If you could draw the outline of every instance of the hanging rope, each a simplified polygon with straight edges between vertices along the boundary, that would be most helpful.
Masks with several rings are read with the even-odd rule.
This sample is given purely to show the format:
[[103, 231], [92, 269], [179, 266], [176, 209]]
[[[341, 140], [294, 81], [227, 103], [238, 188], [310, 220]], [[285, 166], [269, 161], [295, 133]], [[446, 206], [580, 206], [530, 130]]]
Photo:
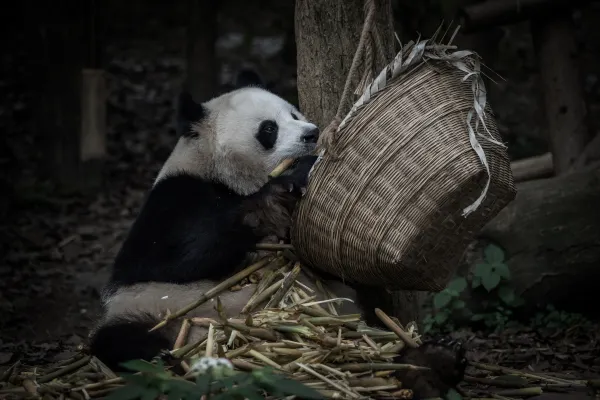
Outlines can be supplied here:
[[385, 65], [386, 59], [382, 42], [374, 23], [376, 9], [375, 0], [365, 0], [365, 18], [358, 45], [350, 68], [345, 83], [341, 98], [335, 116], [328, 126], [324, 129], [320, 136], [318, 144], [318, 148], [323, 150], [326, 149], [331, 155], [335, 157], [335, 153], [332, 145], [339, 126], [352, 101], [351, 97], [353, 92], [351, 86], [358, 74], [361, 63], [364, 68], [363, 76], [359, 84], [358, 89], [362, 90], [372, 79], [375, 65], [374, 47], [376, 50], [381, 63]]

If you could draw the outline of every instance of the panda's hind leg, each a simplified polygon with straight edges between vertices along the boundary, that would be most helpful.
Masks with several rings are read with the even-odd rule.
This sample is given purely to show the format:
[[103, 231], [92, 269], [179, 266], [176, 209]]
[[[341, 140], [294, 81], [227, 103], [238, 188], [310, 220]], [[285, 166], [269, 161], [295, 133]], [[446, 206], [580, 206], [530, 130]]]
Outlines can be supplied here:
[[466, 355], [466, 350], [462, 341], [453, 340], [448, 337], [442, 337], [427, 341], [417, 348], [405, 348], [401, 356], [397, 357], [396, 363], [408, 364], [430, 368], [427, 370], [416, 370], [398, 371], [395, 376], [402, 382], [402, 386], [413, 390], [413, 398], [416, 400], [435, 397], [445, 397], [450, 389], [456, 389], [458, 384], [463, 380], [467, 364]]

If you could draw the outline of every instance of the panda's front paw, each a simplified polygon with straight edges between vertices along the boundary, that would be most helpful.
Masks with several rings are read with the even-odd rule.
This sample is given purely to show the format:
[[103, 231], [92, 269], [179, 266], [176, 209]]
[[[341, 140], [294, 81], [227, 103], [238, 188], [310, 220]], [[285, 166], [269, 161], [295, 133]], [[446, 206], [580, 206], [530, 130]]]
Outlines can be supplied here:
[[457, 385], [463, 380], [467, 363], [465, 356], [466, 352], [462, 342], [443, 337], [444, 338], [427, 341], [417, 348], [408, 348], [404, 350], [402, 355], [395, 360], [398, 363], [427, 367], [429, 370], [418, 371], [412, 370], [397, 372], [396, 377], [402, 382], [404, 387], [413, 390], [415, 400], [433, 397], [444, 397], [450, 389], [456, 389]]
[[307, 155], [299, 158], [295, 163], [292, 170], [291, 175], [298, 187], [305, 188], [308, 184], [308, 177], [310, 172], [318, 157], [313, 155]]

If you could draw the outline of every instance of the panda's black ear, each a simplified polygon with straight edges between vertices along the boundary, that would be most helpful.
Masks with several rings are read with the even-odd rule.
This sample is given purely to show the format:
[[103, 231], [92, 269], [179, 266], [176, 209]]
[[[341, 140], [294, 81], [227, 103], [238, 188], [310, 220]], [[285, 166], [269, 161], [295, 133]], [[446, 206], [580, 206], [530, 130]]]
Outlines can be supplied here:
[[190, 93], [186, 91], [180, 93], [177, 104], [177, 126], [178, 134], [184, 136], [194, 136], [198, 135], [191, 130], [191, 124], [201, 121], [207, 114], [203, 105], [194, 101]]
[[258, 87], [265, 88], [264, 82], [260, 75], [255, 71], [249, 68], [244, 68], [238, 72], [235, 83], [235, 88], [237, 89], [245, 87]]

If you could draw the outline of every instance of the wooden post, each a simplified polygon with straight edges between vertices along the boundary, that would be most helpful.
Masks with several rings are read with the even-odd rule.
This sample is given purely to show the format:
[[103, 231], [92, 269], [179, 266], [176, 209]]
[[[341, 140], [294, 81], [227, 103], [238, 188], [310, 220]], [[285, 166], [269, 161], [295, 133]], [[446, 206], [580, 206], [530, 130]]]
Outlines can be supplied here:
[[532, 21], [532, 35], [537, 53], [545, 107], [545, 111], [549, 137], [555, 171], [557, 175], [567, 172], [582, 153], [590, 139], [590, 134], [587, 122], [586, 107], [577, 62], [577, 53], [570, 12], [563, 10], [563, 12]]
[[[364, 20], [364, 0], [297, 0], [295, 11], [295, 29], [298, 60], [298, 89], [300, 110], [323, 130], [331, 121], [336, 112], [359, 39]], [[419, 323], [421, 315], [420, 308], [424, 295], [419, 292], [404, 291], [388, 293], [380, 288], [365, 287], [358, 288], [361, 302], [372, 315], [366, 316], [373, 318], [375, 306], [380, 308], [390, 315], [398, 317], [403, 324], [413, 321]], [[391, 6], [390, 0], [376, 0], [377, 10], [376, 21], [389, 63], [394, 53], [394, 42]], [[382, 63], [378, 63], [376, 73], [383, 67]], [[358, 83], [358, 78], [353, 87]]]
[[102, 51], [101, 44], [97, 40], [96, 23], [99, 10], [94, 0], [69, 0], [60, 7], [53, 4], [40, 3], [36, 14], [39, 19], [39, 43], [38, 86], [40, 90], [39, 95], [36, 99], [36, 128], [42, 140], [41, 148], [45, 161], [42, 174], [54, 180], [64, 188], [77, 190], [97, 188], [101, 183], [101, 161], [104, 155], [105, 116], [103, 79], [96, 73], [83, 73], [85, 66], [97, 67], [101, 61], [99, 55]]
[[90, 174], [99, 174], [93, 178], [96, 181], [100, 181], [103, 161], [106, 155], [106, 100], [107, 96], [105, 75], [103, 69], [84, 69], [82, 72], [82, 94], [81, 101], [82, 119], [80, 153], [80, 160], [89, 170]]
[[214, 0], [188, 0], [189, 10], [189, 16], [187, 32], [187, 43], [186, 52], [187, 62], [186, 81], [184, 85], [185, 89], [189, 91], [194, 99], [199, 102], [208, 100], [217, 94], [218, 84], [218, 65], [216, 57], [215, 45], [217, 40], [218, 34], [217, 18], [218, 16], [218, 2]]

